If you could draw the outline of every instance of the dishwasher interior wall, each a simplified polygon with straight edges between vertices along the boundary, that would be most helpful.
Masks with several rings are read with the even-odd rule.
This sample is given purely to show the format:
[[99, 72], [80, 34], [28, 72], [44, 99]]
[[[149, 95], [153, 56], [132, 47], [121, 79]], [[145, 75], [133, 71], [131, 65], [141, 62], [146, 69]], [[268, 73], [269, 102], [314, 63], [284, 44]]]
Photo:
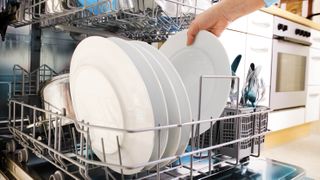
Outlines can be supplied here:
[[25, 26], [20, 28], [16, 28], [8, 27], [5, 41], [0, 41], [0, 98], [1, 96], [0, 103], [0, 120], [7, 119], [8, 109], [7, 103], [8, 104], [7, 100], [11, 91], [10, 87], [13, 79], [13, 65], [17, 64], [29, 71], [30, 65], [30, 47], [31, 43], [30, 32], [30, 26]]
[[[8, 84], [12, 84], [13, 80], [13, 66], [16, 64], [22, 67], [28, 71], [30, 71], [31, 57], [31, 39], [30, 26], [25, 26], [20, 28], [16, 28], [8, 27], [7, 35], [6, 36], [6, 40], [0, 43], [0, 84], [1, 82], [0, 91], [0, 97], [4, 97], [0, 101], [0, 120], [7, 119], [8, 109], [7, 103], [8, 105], [7, 99], [9, 98], [8, 94], [10, 94], [11, 90]], [[72, 54], [76, 46], [76, 42], [70, 38], [69, 33], [60, 32], [56, 32], [49, 28], [42, 30], [41, 41], [41, 46], [40, 65], [46, 64], [53, 69], [58, 73], [64, 70], [68, 70], [69, 65]]]
[[42, 29], [42, 35], [41, 40], [42, 44], [41, 48], [41, 52], [40, 65], [45, 64], [52, 68], [53, 69], [58, 73], [65, 70], [69, 68], [71, 57], [77, 44], [76, 43], [69, 35], [69, 33], [51, 31], [53, 30], [49, 28], [45, 28], [47, 29]]

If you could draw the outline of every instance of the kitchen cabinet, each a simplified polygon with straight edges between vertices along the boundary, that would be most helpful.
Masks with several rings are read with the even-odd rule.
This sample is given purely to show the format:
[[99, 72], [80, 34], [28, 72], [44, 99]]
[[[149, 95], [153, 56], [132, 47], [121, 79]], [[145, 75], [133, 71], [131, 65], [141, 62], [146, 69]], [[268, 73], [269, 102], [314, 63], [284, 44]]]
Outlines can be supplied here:
[[242, 55], [242, 58], [238, 67], [236, 74], [240, 79], [240, 89], [242, 88], [245, 74], [244, 70], [245, 66], [245, 53], [246, 47], [245, 49], [246, 43], [246, 34], [230, 30], [225, 30], [219, 38], [225, 49], [228, 55], [229, 60], [230, 64], [231, 66], [231, 64], [236, 57], [240, 54]]
[[266, 86], [270, 86], [271, 67], [272, 49], [272, 39], [262, 37], [253, 35], [248, 35], [247, 37], [246, 52], [245, 73], [246, 74], [247, 73], [251, 63], [254, 63], [256, 67], [257, 66], [261, 66], [261, 70], [260, 75], [263, 79], [266, 85]]
[[266, 13], [262, 11], [257, 11], [245, 16], [241, 17], [232, 22], [228, 25], [227, 29], [255, 35], [264, 36], [262, 37], [272, 38], [273, 34], [273, 15]]
[[307, 90], [307, 94], [305, 118], [306, 122], [317, 121], [315, 120], [320, 120], [320, 86], [308, 86]]
[[265, 93], [261, 100], [257, 102], [258, 105], [265, 106], [269, 107], [270, 105], [270, 99], [269, 101], [270, 95], [270, 86], [266, 86], [265, 89]]
[[239, 18], [229, 24], [227, 28], [228, 29], [241, 32], [245, 33], [247, 32], [248, 20], [248, 16], [243, 16]]
[[268, 127], [271, 131], [275, 131], [291, 127], [303, 124], [305, 120], [305, 108], [293, 108], [295, 109], [290, 109], [278, 111], [276, 111], [269, 113]]
[[320, 71], [319, 73], [320, 67], [320, 31], [312, 30], [312, 34], [311, 39], [312, 45], [310, 49], [309, 59], [308, 63], [307, 74], [307, 85], [306, 106], [305, 121], [308, 122], [319, 120], [320, 120]]
[[309, 60], [308, 65], [307, 78], [308, 76], [307, 84], [310, 85], [320, 85], [320, 49], [312, 48], [310, 48]]
[[254, 35], [250, 35], [243, 33], [231, 30], [225, 30], [222, 34], [220, 38], [219, 38], [226, 50], [228, 55], [230, 64], [231, 64], [235, 57], [240, 54], [242, 55], [242, 59], [237, 71], [236, 75], [240, 78], [240, 90], [242, 89], [250, 64], [253, 63], [257, 66], [261, 66], [262, 68], [260, 73], [260, 77], [264, 80], [266, 86], [266, 90], [264, 98], [260, 101], [259, 105], [269, 106], [270, 86], [271, 67], [272, 47], [272, 39]]
[[316, 48], [320, 49], [320, 31], [313, 29], [311, 31], [311, 40], [312, 46], [310, 47], [315, 48]]
[[247, 33], [257, 35], [269, 38], [272, 38], [273, 34], [273, 15], [261, 11], [257, 11], [248, 15], [248, 22]]

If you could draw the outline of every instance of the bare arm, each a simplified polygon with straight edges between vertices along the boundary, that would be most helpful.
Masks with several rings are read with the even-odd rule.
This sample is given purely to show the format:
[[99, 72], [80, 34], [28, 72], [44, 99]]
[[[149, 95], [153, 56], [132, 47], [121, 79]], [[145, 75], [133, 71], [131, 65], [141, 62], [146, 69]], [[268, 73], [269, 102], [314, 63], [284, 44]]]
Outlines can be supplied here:
[[218, 36], [219, 36], [229, 23], [244, 15], [248, 14], [264, 6], [264, 0], [223, 0], [197, 16], [190, 26], [188, 32], [188, 40], [187, 44], [190, 45], [192, 44], [197, 34], [201, 30], [207, 30]]

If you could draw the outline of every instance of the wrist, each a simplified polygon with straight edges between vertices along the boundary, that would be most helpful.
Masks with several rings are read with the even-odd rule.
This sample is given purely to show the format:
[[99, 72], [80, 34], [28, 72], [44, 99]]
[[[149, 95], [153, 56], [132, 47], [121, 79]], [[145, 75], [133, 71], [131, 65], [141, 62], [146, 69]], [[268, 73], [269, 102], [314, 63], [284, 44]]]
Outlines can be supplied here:
[[232, 22], [234, 20], [230, 15], [230, 13], [228, 13], [227, 9], [224, 8], [226, 8], [224, 4], [223, 5], [222, 1], [219, 3], [218, 3], [212, 7], [210, 8], [212, 8], [211, 13], [212, 14], [211, 17], [213, 16], [215, 17], [219, 16], [224, 19], [228, 22]]
[[262, 0], [223, 0], [219, 3], [218, 3], [222, 12], [222, 15], [228, 19], [229, 21], [233, 21], [242, 16], [250, 13], [264, 6], [264, 1]]
[[237, 5], [234, 4], [237, 3], [237, 0], [231, 0], [233, 1], [228, 0], [224, 0], [220, 2], [220, 7], [219, 7], [221, 10], [221, 14], [230, 22], [234, 21], [235, 20], [239, 17], [241, 16], [241, 7], [240, 7]]

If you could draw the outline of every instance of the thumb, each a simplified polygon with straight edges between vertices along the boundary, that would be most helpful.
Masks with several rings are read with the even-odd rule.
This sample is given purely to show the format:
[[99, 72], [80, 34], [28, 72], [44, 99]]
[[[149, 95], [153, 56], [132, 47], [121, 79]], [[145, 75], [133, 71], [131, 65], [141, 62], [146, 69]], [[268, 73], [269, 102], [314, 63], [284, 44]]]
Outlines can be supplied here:
[[187, 44], [188, 46], [193, 44], [194, 41], [197, 34], [198, 34], [199, 30], [198, 26], [193, 23], [192, 23], [189, 28], [187, 34]]

